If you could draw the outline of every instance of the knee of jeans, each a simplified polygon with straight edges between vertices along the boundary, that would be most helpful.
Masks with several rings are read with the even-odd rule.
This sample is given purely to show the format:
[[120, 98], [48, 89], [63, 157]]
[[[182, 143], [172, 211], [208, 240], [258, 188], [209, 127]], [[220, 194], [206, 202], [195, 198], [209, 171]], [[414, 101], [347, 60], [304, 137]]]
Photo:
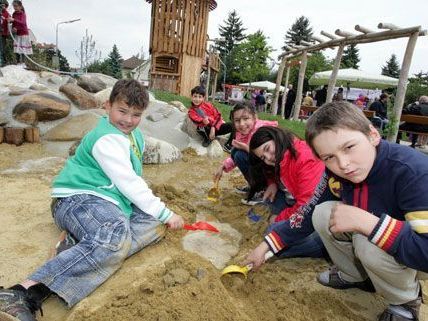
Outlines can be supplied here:
[[335, 202], [325, 202], [316, 206], [313, 213], [312, 217], [312, 221], [314, 228], [320, 235], [324, 235], [329, 232], [329, 223], [331, 212], [331, 210]]
[[248, 157], [248, 154], [246, 152], [239, 150], [237, 150], [233, 155], [233, 159], [235, 162], [239, 162], [246, 161]]
[[112, 222], [106, 222], [100, 226], [96, 233], [95, 240], [100, 246], [116, 252], [118, 251], [122, 251], [126, 254], [129, 249], [131, 245], [131, 238], [129, 226], [126, 221], [126, 218], [122, 218]]

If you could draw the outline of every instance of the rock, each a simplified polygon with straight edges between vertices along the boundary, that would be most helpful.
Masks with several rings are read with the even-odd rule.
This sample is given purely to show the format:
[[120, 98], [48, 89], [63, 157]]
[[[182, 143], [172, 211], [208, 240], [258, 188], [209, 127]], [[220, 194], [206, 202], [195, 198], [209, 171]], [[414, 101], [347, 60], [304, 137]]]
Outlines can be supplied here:
[[0, 112], [0, 126], [4, 126], [9, 123], [9, 121], [5, 113], [4, 112]]
[[181, 130], [187, 134], [192, 138], [199, 140], [201, 139], [201, 137], [197, 132], [197, 126], [191, 121], [189, 117], [185, 117], [181, 127]]
[[160, 164], [169, 163], [179, 159], [181, 159], [181, 153], [179, 149], [171, 144], [161, 140], [154, 138], [145, 136], [145, 147], [143, 157], [144, 164]]
[[25, 89], [19, 89], [13, 88], [12, 90], [12, 87], [9, 93], [9, 96], [21, 96], [29, 93], [29, 91]]
[[40, 121], [47, 121], [59, 119], [66, 117], [70, 111], [70, 102], [48, 93], [36, 93], [38, 94], [27, 95], [17, 104], [13, 110], [13, 115], [16, 120], [33, 125]]
[[101, 73], [89, 73], [86, 75], [91, 75], [95, 76], [103, 82], [106, 86], [107, 87], [113, 87], [115, 83], [116, 83], [118, 79], [115, 78]]
[[36, 83], [32, 85], [31, 84], [30, 89], [38, 91], [45, 91], [49, 89], [48, 87], [44, 85], [39, 83]]
[[59, 88], [60, 92], [64, 93], [78, 108], [82, 110], [94, 108], [99, 108], [99, 105], [96, 99], [89, 93], [80, 87], [75, 84], [66, 83], [68, 84], [63, 85]]
[[206, 275], [207, 274], [207, 270], [203, 268], [198, 268], [196, 272], [196, 277], [199, 281], [203, 279]]
[[217, 140], [214, 140], [207, 148], [207, 155], [211, 158], [215, 158], [224, 157], [224, 152], [221, 145], [220, 144]]
[[106, 85], [100, 78], [93, 74], [83, 74], [78, 77], [77, 81], [77, 85], [89, 92], [92, 93], [96, 93], [104, 89], [106, 89]]
[[15, 65], [9, 65], [1, 68], [1, 72], [3, 73], [3, 77], [0, 77], [0, 86], [11, 87], [15, 86], [21, 89], [26, 89], [32, 86], [36, 82], [38, 77], [34, 72], [26, 70], [19, 66]]
[[49, 78], [48, 77], [48, 82], [56, 85], [60, 85], [64, 82], [62, 77], [57, 75], [54, 75]]
[[169, 107], [163, 106], [151, 112], [146, 118], [146, 119], [156, 122], [169, 117], [173, 111], [173, 109]]
[[56, 75], [55, 73], [47, 71], [41, 71], [40, 74], [40, 78], [49, 78]]
[[100, 91], [95, 94], [94, 95], [94, 96], [98, 102], [98, 103], [100, 106], [102, 105], [109, 100], [112, 88], [113, 87], [109, 87], [105, 89]]
[[176, 285], [179, 284], [185, 284], [189, 282], [190, 277], [190, 273], [186, 270], [182, 268], [179, 268], [168, 271], [168, 272], [164, 277], [164, 282], [167, 287], [171, 287]]
[[72, 144], [69, 148], [68, 151], [68, 155], [71, 156], [75, 155], [76, 150], [77, 148], [80, 144], [81, 140], [78, 140]]
[[187, 112], [188, 109], [187, 109], [182, 102], [178, 101], [173, 101], [169, 102], [169, 104], [175, 107], [182, 112], [188, 113]]
[[92, 113], [84, 113], [68, 119], [55, 127], [49, 130], [44, 136], [45, 139], [49, 141], [71, 141], [78, 140], [82, 139], [85, 134], [95, 127], [100, 117]]

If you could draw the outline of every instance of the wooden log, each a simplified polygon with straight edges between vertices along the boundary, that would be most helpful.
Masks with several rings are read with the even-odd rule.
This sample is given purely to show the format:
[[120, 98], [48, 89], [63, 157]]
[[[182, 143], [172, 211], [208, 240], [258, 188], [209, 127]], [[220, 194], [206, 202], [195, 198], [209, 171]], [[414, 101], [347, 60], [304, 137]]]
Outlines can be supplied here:
[[288, 87], [290, 71], [291, 66], [288, 63], [287, 68], [285, 81], [284, 88], [285, 88], [282, 99], [281, 106], [281, 116], [284, 120], [285, 109], [285, 105], [287, 96], [286, 90]]
[[4, 139], [4, 133], [5, 131], [3, 127], [0, 127], [0, 144], [3, 143]]
[[394, 30], [401, 29], [395, 25], [391, 23], [379, 23], [378, 26], [379, 29], [385, 29]]
[[40, 143], [40, 132], [38, 127], [27, 127], [29, 128], [25, 128], [24, 137], [26, 142], [33, 143]]
[[305, 41], [303, 40], [301, 40], [300, 43], [305, 46], [310, 46], [314, 45], [314, 43]]
[[326, 101], [328, 103], [332, 101], [333, 94], [333, 90], [335, 86], [337, 77], [338, 71], [340, 67], [340, 64], [344, 49], [344, 45], [340, 45], [338, 49], [335, 60], [331, 76], [330, 77], [328, 85]]
[[5, 130], [5, 142], [9, 144], [14, 144], [17, 146], [22, 145], [24, 141], [24, 128], [18, 128], [6, 127]]
[[414, 50], [416, 45], [417, 40], [419, 36], [419, 31], [417, 31], [409, 38], [403, 60], [398, 83], [396, 96], [394, 102], [393, 113], [389, 120], [391, 123], [392, 128], [388, 132], [387, 140], [391, 142], [395, 142], [396, 140], [399, 126], [399, 122], [401, 115], [406, 91], [409, 72]]
[[318, 37], [314, 36], [312, 36], [311, 39], [320, 43], [326, 42], [324, 40]]
[[371, 33], [375, 32], [374, 31], [359, 25], [355, 25], [355, 30], [361, 32], [365, 34]]
[[274, 95], [274, 97], [271, 108], [273, 116], [277, 114], [278, 102], [278, 101], [281, 83], [282, 82], [284, 69], [287, 61], [284, 59], [283, 59], [280, 64], [278, 70], [278, 72], [276, 80], [276, 85]]
[[340, 36], [343, 37], [351, 37], [356, 36], [356, 35], [350, 32], [338, 29], [336, 31], [335, 29], [335, 34]]
[[295, 104], [294, 107], [293, 120], [297, 121], [300, 113], [300, 108], [302, 100], [302, 95], [304, 78], [307, 64], [307, 53], [305, 50], [302, 55], [301, 64], [299, 69], [298, 80], [298, 84], [297, 88]]
[[339, 38], [331, 34], [324, 31], [319, 32], [322, 34], [320, 35], [322, 35], [333, 40], [337, 39]]

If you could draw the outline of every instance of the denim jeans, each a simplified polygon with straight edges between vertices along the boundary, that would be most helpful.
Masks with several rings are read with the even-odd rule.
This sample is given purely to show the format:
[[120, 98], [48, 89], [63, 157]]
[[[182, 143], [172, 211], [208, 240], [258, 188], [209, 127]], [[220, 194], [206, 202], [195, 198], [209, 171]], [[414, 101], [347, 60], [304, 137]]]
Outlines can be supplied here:
[[[326, 251], [320, 237], [317, 232], [313, 232], [313, 233], [299, 241], [295, 243], [290, 247], [280, 253], [279, 258], [304, 257], [308, 257], [319, 258], [325, 255]], [[277, 215], [283, 210], [288, 207], [285, 194], [282, 190], [278, 190], [274, 202], [267, 202], [267, 204], [271, 209], [272, 214]], [[271, 232], [274, 227], [281, 222], [277, 222], [270, 225], [267, 229], [267, 233]]]
[[132, 214], [129, 219], [125, 217], [119, 207], [110, 202], [95, 196], [87, 194], [82, 194], [58, 199], [54, 207], [54, 220], [58, 227], [71, 233], [78, 241], [76, 245], [62, 252], [47, 262], [28, 278], [34, 281], [43, 283], [67, 302], [70, 308], [87, 296], [111, 276], [122, 264], [125, 259], [150, 244], [159, 240], [163, 237], [165, 229], [160, 221], [138, 209], [134, 205]]
[[231, 157], [236, 165], [239, 169], [243, 175], [246, 180], [248, 181], [249, 169], [249, 154], [246, 152], [242, 150], [236, 148], [232, 148], [231, 153]]

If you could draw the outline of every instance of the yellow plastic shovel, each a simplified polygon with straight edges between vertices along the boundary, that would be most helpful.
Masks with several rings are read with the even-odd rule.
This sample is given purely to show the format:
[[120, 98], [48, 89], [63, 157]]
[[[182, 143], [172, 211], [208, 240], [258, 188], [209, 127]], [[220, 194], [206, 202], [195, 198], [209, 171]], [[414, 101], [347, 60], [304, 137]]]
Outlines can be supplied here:
[[[237, 273], [239, 274], [243, 274], [246, 279], [249, 271], [250, 272], [252, 270], [253, 266], [251, 263], [247, 265], [242, 267], [238, 265], [230, 265], [226, 267], [222, 270], [222, 275], [220, 276], [223, 276], [227, 274], [233, 274]], [[272, 251], [268, 251], [265, 255], [265, 261], [266, 261], [272, 257], [274, 256], [274, 255]]]

